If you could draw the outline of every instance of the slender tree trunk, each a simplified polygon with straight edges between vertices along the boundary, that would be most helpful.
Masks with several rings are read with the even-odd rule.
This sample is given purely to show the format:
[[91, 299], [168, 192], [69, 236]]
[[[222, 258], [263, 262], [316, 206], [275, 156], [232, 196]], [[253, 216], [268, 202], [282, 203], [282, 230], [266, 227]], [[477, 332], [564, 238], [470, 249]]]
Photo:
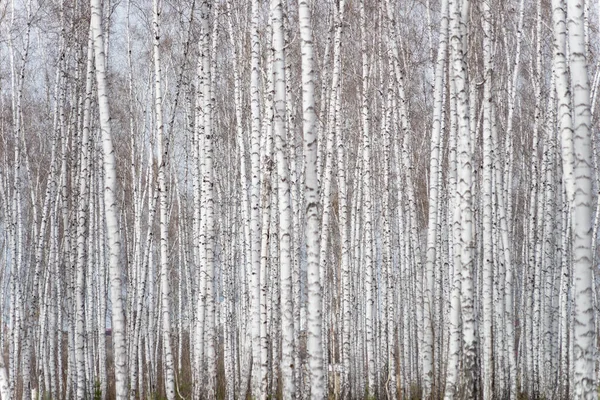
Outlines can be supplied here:
[[448, 361], [446, 384], [444, 399], [450, 400], [459, 395], [457, 386], [459, 379], [461, 352], [461, 288], [462, 274], [460, 230], [460, 212], [458, 208], [460, 203], [457, 187], [457, 176], [458, 172], [457, 157], [457, 141], [458, 127], [457, 102], [454, 75], [454, 71], [450, 69], [450, 119], [449, 152], [448, 161], [449, 165], [448, 186], [450, 201], [451, 223], [450, 222], [452, 266], [452, 286], [450, 298]]
[[260, 349], [260, 311], [261, 307], [260, 284], [261, 225], [260, 220], [260, 154], [260, 133], [261, 129], [259, 88], [260, 70], [259, 12], [259, 5], [258, 0], [252, 0], [251, 47], [251, 78], [250, 87], [251, 109], [251, 182], [250, 206], [251, 248], [251, 275], [250, 290], [252, 317], [252, 383], [251, 394], [257, 398], [262, 398], [260, 378], [261, 354]]
[[434, 357], [440, 357], [434, 354], [434, 313], [434, 271], [436, 264], [436, 257], [441, 256], [437, 253], [438, 217], [440, 182], [440, 148], [442, 137], [442, 123], [443, 89], [447, 50], [448, 18], [448, 0], [443, 0], [441, 7], [441, 21], [439, 43], [435, 72], [433, 122], [432, 127], [429, 178], [429, 189], [427, 243], [426, 266], [424, 296], [424, 323], [425, 345], [423, 351], [423, 360], [424, 396], [429, 397], [433, 391], [433, 379], [435, 374], [434, 367]]
[[292, 279], [292, 248], [291, 244], [292, 224], [289, 171], [287, 159], [286, 116], [286, 77], [284, 47], [283, 16], [281, 0], [272, 0], [271, 4], [274, 54], [273, 66], [275, 89], [274, 112], [274, 126], [277, 156], [279, 223], [279, 242], [280, 254], [279, 258], [280, 270], [282, 351], [280, 363], [283, 383], [283, 395], [285, 399], [290, 399], [295, 397], [294, 376], [294, 323]]
[[363, 196], [363, 206], [364, 258], [365, 312], [366, 346], [367, 378], [367, 390], [368, 396], [376, 396], [375, 327], [375, 312], [374, 276], [372, 237], [373, 231], [373, 218], [371, 184], [371, 154], [370, 113], [368, 100], [369, 78], [369, 65], [367, 51], [367, 34], [365, 5], [363, 0], [360, 4], [361, 38], [362, 68], [362, 89], [361, 98], [362, 136], [362, 157], [363, 169], [362, 174]]
[[104, 52], [100, 0], [91, 0], [91, 25], [95, 54], [95, 68], [99, 107], [100, 111], [100, 125], [102, 136], [102, 144], [104, 160], [104, 202], [106, 207], [105, 214], [109, 252], [110, 295], [112, 307], [112, 334], [116, 384], [116, 395], [118, 399], [126, 399], [128, 394], [127, 375], [127, 358], [125, 340], [125, 319], [122, 295], [122, 289], [121, 244], [116, 193], [117, 188], [116, 181], [116, 163], [111, 133], [110, 111], [106, 83], [106, 64]]
[[[85, 311], [84, 313], [85, 279], [86, 247], [86, 240], [88, 224], [88, 193], [89, 177], [90, 173], [89, 168], [89, 142], [90, 120], [93, 73], [93, 50], [91, 34], [88, 45], [87, 66], [83, 126], [81, 145], [81, 152], [79, 186], [78, 218], [77, 237], [77, 263], [76, 268], [77, 278], [77, 291], [76, 295], [77, 311], [77, 333], [76, 337], [77, 359], [77, 367], [80, 372], [84, 372], [84, 355], [83, 351], [84, 341], [87, 333], [84, 327]], [[87, 395], [87, 391], [91, 388], [85, 378], [85, 374], [79, 372], [77, 384], [77, 398], [82, 399]], [[88, 375], [88, 381], [92, 378]]]
[[469, 100], [467, 79], [463, 45], [464, 38], [463, 15], [468, 14], [469, 2], [465, 0], [461, 6], [456, 0], [452, 14], [452, 61], [454, 72], [454, 82], [456, 89], [458, 121], [457, 160], [458, 158], [457, 193], [459, 198], [457, 206], [460, 210], [461, 220], [461, 232], [460, 236], [462, 276], [461, 289], [461, 302], [463, 326], [463, 363], [465, 396], [469, 398], [476, 396], [477, 353], [476, 355], [477, 330], [474, 309], [473, 266], [474, 262], [473, 251], [474, 244], [473, 235], [472, 188], [472, 166]]
[[562, 0], [552, 0], [552, 6], [554, 43], [553, 60], [553, 66], [557, 96], [557, 118], [559, 127], [562, 161], [563, 197], [563, 215], [561, 249], [562, 253], [561, 258], [560, 289], [559, 297], [561, 326], [560, 327], [560, 345], [559, 394], [563, 397], [567, 395], [569, 388], [569, 334], [568, 330], [570, 317], [568, 311], [568, 289], [570, 285], [569, 262], [570, 253], [569, 248], [570, 240], [571, 206], [574, 195], [573, 134], [571, 108], [571, 89], [569, 83], [569, 73], [566, 54], [567, 34], [566, 3]]
[[317, 173], [317, 159], [318, 151], [315, 124], [314, 79], [312, 37], [309, 5], [306, 1], [301, 0], [299, 4], [299, 18], [301, 26], [302, 70], [303, 127], [304, 139], [305, 208], [306, 224], [305, 232], [307, 259], [307, 282], [308, 296], [307, 319], [307, 346], [310, 386], [310, 398], [314, 400], [320, 400], [326, 397], [325, 376], [325, 367], [323, 363], [322, 334], [322, 283], [320, 277], [320, 266], [325, 260], [320, 259], [320, 224], [318, 212], [319, 200], [319, 185]]
[[162, 353], [165, 376], [165, 388], [167, 399], [171, 400], [175, 399], [174, 362], [171, 343], [170, 288], [169, 277], [168, 232], [169, 228], [168, 215], [166, 172], [167, 166], [169, 141], [164, 134], [162, 110], [161, 64], [160, 53], [160, 8], [158, 0], [153, 0], [153, 21], [154, 39], [153, 43], [154, 65], [154, 77], [155, 83], [154, 87], [155, 101], [156, 135], [158, 144], [157, 148], [158, 156], [158, 187], [160, 202], [160, 264], [161, 322]]
[[494, 284], [493, 280], [494, 270], [492, 216], [493, 165], [494, 157], [492, 138], [493, 120], [492, 104], [493, 72], [493, 57], [492, 48], [494, 40], [492, 30], [492, 15], [489, 3], [483, 2], [483, 21], [484, 34], [483, 41], [484, 63], [483, 135], [483, 205], [483, 269], [482, 274], [483, 310], [483, 341], [482, 345], [483, 361], [483, 400], [490, 400], [494, 397], [493, 386], [494, 376], [494, 350], [492, 333], [493, 329], [493, 300]]

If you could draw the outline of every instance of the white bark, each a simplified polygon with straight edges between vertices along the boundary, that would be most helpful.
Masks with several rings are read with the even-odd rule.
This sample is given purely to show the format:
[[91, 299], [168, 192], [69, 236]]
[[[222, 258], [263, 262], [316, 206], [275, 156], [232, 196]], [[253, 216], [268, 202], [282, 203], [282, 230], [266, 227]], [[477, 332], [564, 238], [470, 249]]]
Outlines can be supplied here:
[[212, 115], [212, 95], [211, 60], [210, 56], [211, 46], [211, 31], [209, 22], [211, 4], [210, 0], [203, 0], [200, 8], [201, 30], [201, 37], [199, 41], [199, 58], [198, 62], [199, 82], [198, 93], [200, 98], [198, 122], [196, 128], [201, 132], [200, 143], [201, 164], [200, 173], [200, 212], [201, 216], [199, 240], [200, 294], [197, 298], [198, 303], [196, 312], [200, 313], [196, 329], [196, 345], [200, 346], [196, 358], [197, 368], [201, 375], [195, 385], [195, 393], [205, 393], [209, 398], [214, 395], [216, 388], [215, 297], [214, 289], [214, 278], [215, 274], [214, 259], [215, 240], [214, 197], [213, 189], [214, 183], [213, 167], [214, 161]]
[[125, 320], [122, 293], [122, 284], [121, 249], [116, 191], [117, 190], [116, 163], [111, 133], [110, 113], [106, 83], [106, 70], [101, 15], [100, 0], [91, 0], [91, 25], [95, 54], [95, 68], [102, 138], [104, 177], [104, 191], [105, 215], [109, 253], [110, 294], [112, 306], [112, 333], [117, 399], [126, 399], [128, 394], [127, 375], [127, 358], [125, 340]]
[[443, 0], [441, 6], [441, 23], [437, 59], [435, 67], [434, 100], [429, 176], [429, 200], [425, 276], [424, 299], [424, 339], [425, 345], [423, 349], [423, 374], [424, 396], [429, 397], [433, 391], [434, 365], [434, 358], [440, 356], [434, 355], [434, 337], [437, 337], [434, 325], [434, 271], [436, 264], [436, 257], [440, 256], [437, 252], [438, 216], [440, 185], [440, 148], [442, 137], [442, 123], [443, 89], [447, 50], [448, 20], [448, 0]]
[[317, 138], [315, 126], [314, 90], [312, 59], [312, 36], [308, 4], [302, 0], [299, 5], [299, 12], [302, 40], [303, 108], [304, 155], [305, 193], [305, 204], [306, 225], [305, 230], [307, 261], [307, 283], [308, 295], [307, 318], [307, 347], [310, 376], [310, 399], [320, 400], [326, 397], [325, 378], [325, 367], [323, 363], [322, 334], [322, 283], [320, 279], [320, 264], [325, 261], [320, 259], [320, 224], [318, 212], [319, 200], [319, 184], [317, 174], [317, 157], [318, 153]]
[[154, 66], [154, 82], [156, 130], [158, 158], [158, 183], [160, 214], [160, 265], [161, 323], [162, 353], [165, 376], [165, 387], [167, 399], [171, 400], [175, 399], [174, 363], [171, 342], [170, 289], [169, 277], [168, 232], [169, 228], [166, 174], [169, 142], [164, 133], [162, 106], [163, 99], [162, 95], [161, 78], [160, 39], [160, 7], [157, 0], [153, 0], [153, 29], [154, 37], [153, 44]]
[[260, 391], [260, 367], [261, 363], [260, 342], [260, 310], [261, 306], [260, 289], [260, 257], [261, 251], [260, 244], [261, 240], [260, 205], [260, 132], [261, 128], [260, 113], [259, 83], [260, 65], [259, 16], [259, 7], [258, 0], [252, 0], [251, 45], [251, 78], [250, 87], [251, 109], [251, 181], [250, 208], [251, 250], [251, 273], [250, 290], [252, 323], [251, 327], [252, 335], [252, 383], [251, 394], [257, 398], [262, 398]]
[[463, 327], [463, 364], [465, 391], [465, 396], [470, 397], [475, 396], [476, 363], [476, 322], [474, 312], [474, 296], [472, 270], [474, 262], [473, 253], [473, 231], [472, 188], [471, 138], [468, 88], [463, 45], [464, 38], [463, 15], [468, 14], [469, 1], [465, 0], [461, 6], [456, 0], [451, 16], [452, 24], [452, 61], [457, 100], [458, 125], [457, 156], [458, 161], [457, 186], [457, 192], [459, 200], [457, 205], [460, 210], [461, 220], [461, 232], [460, 236], [461, 248], [461, 300]]
[[9, 382], [5, 365], [4, 359], [4, 355], [3, 355], [1, 356], [0, 357], [0, 399], [6, 399], [6, 400], [10, 399], [9, 393]]
[[572, 201], [573, 265], [574, 320], [573, 329], [574, 359], [574, 372], [573, 393], [575, 399], [591, 399], [597, 397], [596, 388], [595, 359], [596, 355], [594, 305], [592, 290], [592, 256], [591, 252], [592, 212], [592, 178], [590, 92], [585, 44], [582, 0], [568, 1], [567, 7], [570, 57], [570, 73], [573, 103], [573, 138], [574, 160], [573, 176], [574, 195]]
[[[103, 157], [98, 157], [97, 174], [96, 190], [97, 200], [99, 205], [96, 220], [96, 225], [100, 227], [98, 230], [97, 245], [99, 272], [98, 270], [99, 280], [99, 310], [98, 314], [99, 336], [102, 338], [99, 344], [99, 359], [100, 381], [100, 388], [103, 394], [107, 392], [108, 382], [108, 378], [106, 358], [106, 312], [107, 307], [106, 298], [107, 289], [106, 282], [106, 262], [104, 217], [106, 209], [103, 194], [104, 183], [103, 162]], [[63, 308], [59, 307], [59, 314]], [[58, 320], [60, 324], [61, 319], [59, 316]], [[59, 362], [63, 358], [59, 357]], [[57, 354], [61, 354], [59, 350]], [[59, 293], [61, 288], [59, 287]]]
[[[275, 202], [275, 197], [272, 186], [274, 182], [273, 177], [273, 169], [275, 165], [273, 158], [273, 97], [274, 91], [273, 68], [273, 51], [269, 51], [267, 57], [267, 78], [264, 104], [265, 114], [263, 126], [262, 139], [263, 143], [261, 157], [261, 205], [262, 217], [260, 243], [260, 351], [260, 391], [261, 399], [265, 399], [268, 395], [269, 381], [269, 351], [270, 319], [273, 303], [270, 297], [272, 285], [270, 278], [269, 259], [271, 244], [271, 231], [275, 240], [276, 234], [272, 228], [272, 220], [276, 215], [272, 209]], [[271, 24], [269, 23], [267, 30], [267, 37], [272, 38]], [[276, 260], [273, 260], [273, 265], [277, 265]]]
[[483, 310], [483, 341], [482, 345], [483, 361], [483, 400], [491, 400], [494, 395], [492, 384], [494, 377], [494, 348], [492, 339], [493, 319], [493, 291], [494, 285], [493, 278], [494, 264], [493, 249], [492, 214], [493, 166], [494, 158], [492, 136], [493, 115], [492, 111], [493, 59], [493, 52], [492, 14], [489, 3], [483, 2], [483, 22], [484, 34], [483, 41], [484, 63], [483, 135], [483, 206], [483, 269], [482, 274]]
[[570, 223], [571, 205], [574, 195], [573, 156], [573, 134], [571, 108], [571, 101], [567, 60], [567, 33], [566, 6], [564, 0], [552, 0], [552, 7], [554, 43], [553, 52], [553, 66], [557, 98], [557, 117], [559, 128], [562, 163], [562, 178], [564, 183], [563, 196], [567, 198], [563, 202], [563, 215], [561, 247], [560, 290], [559, 296], [560, 312], [560, 372], [558, 384], [560, 396], [566, 396], [569, 382], [568, 354], [569, 350], [568, 340], [569, 334], [568, 330], [570, 317], [568, 313], [568, 289], [570, 285], [569, 263]]
[[84, 309], [85, 305], [84, 296], [86, 253], [86, 242], [88, 223], [88, 205], [89, 201], [88, 194], [89, 177], [90, 173], [89, 168], [89, 143], [91, 102], [93, 75], [93, 50], [91, 36], [88, 45], [86, 83], [83, 122], [83, 128], [81, 144], [81, 151], [79, 185], [78, 219], [77, 234], [77, 263], [76, 267], [77, 281], [76, 296], [77, 324], [76, 345], [77, 367], [79, 371], [77, 383], [77, 398], [81, 399], [85, 397], [90, 387], [91, 375], [86, 382], [84, 371], [84, 341], [87, 334], [84, 324], [85, 313]]
[[457, 394], [457, 384], [459, 380], [459, 373], [461, 353], [461, 281], [462, 275], [460, 229], [460, 211], [458, 207], [460, 203], [457, 188], [457, 176], [458, 172], [457, 153], [458, 116], [456, 110], [456, 90], [453, 70], [450, 70], [450, 119], [449, 152], [448, 161], [449, 165], [448, 188], [450, 200], [451, 224], [450, 228], [451, 240], [450, 252], [452, 257], [452, 286], [450, 298], [449, 335], [447, 376], [444, 400], [452, 400]]
[[561, 151], [563, 162], [563, 178], [569, 203], [572, 201], [574, 194], [574, 169], [573, 131], [571, 109], [571, 89], [569, 85], [569, 69], [567, 63], [567, 26], [566, 5], [564, 0], [552, 0], [553, 20], [554, 45], [553, 58], [553, 66], [556, 83], [556, 87], [558, 106], [557, 113], [561, 138]]
[[368, 94], [369, 84], [369, 64], [367, 50], [367, 35], [366, 16], [364, 0], [360, 4], [361, 43], [362, 65], [361, 118], [362, 126], [362, 158], [363, 212], [363, 226], [364, 240], [363, 244], [364, 270], [366, 350], [367, 374], [367, 396], [376, 396], [375, 328], [375, 297], [374, 292], [373, 229], [373, 216], [371, 187], [372, 183], [371, 174], [371, 152], [370, 115]]
[[273, 68], [275, 88], [274, 111], [274, 131], [276, 143], [277, 159], [279, 222], [279, 245], [280, 253], [279, 257], [280, 271], [282, 349], [280, 362], [282, 374], [284, 399], [291, 399], [295, 397], [294, 376], [294, 359], [293, 354], [295, 330], [294, 332], [292, 277], [292, 249], [291, 245], [292, 225], [289, 170], [287, 161], [286, 126], [286, 78], [284, 45], [282, 0], [272, 0], [271, 4], [274, 54]]

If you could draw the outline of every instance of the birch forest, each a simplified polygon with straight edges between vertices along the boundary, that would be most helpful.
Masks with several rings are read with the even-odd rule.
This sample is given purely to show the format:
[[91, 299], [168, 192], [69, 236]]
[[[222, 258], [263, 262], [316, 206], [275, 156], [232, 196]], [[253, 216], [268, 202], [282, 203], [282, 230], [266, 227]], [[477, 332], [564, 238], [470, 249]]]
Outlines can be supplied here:
[[217, 399], [221, 400], [472, 399], [599, 399], [600, 311], [600, 123], [600, 1], [583, 0], [0, 0], [0, 399]]

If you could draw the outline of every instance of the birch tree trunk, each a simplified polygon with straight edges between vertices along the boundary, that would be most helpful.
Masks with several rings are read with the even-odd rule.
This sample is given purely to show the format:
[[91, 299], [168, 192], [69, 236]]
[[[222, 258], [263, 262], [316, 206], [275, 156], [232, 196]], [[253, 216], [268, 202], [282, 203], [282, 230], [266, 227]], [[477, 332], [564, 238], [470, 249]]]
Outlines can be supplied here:
[[484, 33], [483, 42], [484, 64], [483, 134], [483, 197], [482, 201], [483, 211], [483, 269], [482, 274], [483, 310], [483, 342], [482, 346], [483, 360], [483, 400], [491, 400], [494, 396], [493, 388], [494, 374], [494, 348], [492, 339], [493, 325], [493, 300], [494, 284], [493, 280], [494, 270], [492, 215], [493, 166], [494, 158], [492, 137], [493, 121], [492, 105], [493, 71], [493, 50], [492, 15], [489, 3], [483, 2], [483, 25]]
[[569, 261], [570, 253], [569, 248], [571, 228], [570, 227], [571, 221], [570, 217], [574, 192], [573, 160], [574, 156], [573, 145], [573, 131], [571, 109], [571, 89], [569, 83], [569, 71], [567, 63], [567, 30], [566, 5], [563, 0], [552, 0], [552, 8], [554, 41], [553, 52], [553, 66], [557, 97], [557, 117], [559, 128], [562, 163], [562, 177], [564, 184], [563, 195], [564, 199], [563, 204], [561, 251], [560, 291], [559, 296], [561, 325], [560, 330], [560, 363], [559, 394], [566, 397], [569, 386], [569, 360], [568, 329], [570, 317], [568, 313], [568, 289], [570, 285]]
[[460, 234], [462, 275], [461, 290], [461, 302], [463, 329], [463, 368], [465, 396], [469, 398], [476, 396], [476, 370], [477, 366], [476, 339], [476, 321], [474, 311], [474, 295], [472, 271], [474, 262], [473, 253], [473, 222], [472, 199], [472, 173], [470, 120], [468, 86], [463, 44], [465, 37], [463, 32], [467, 28], [463, 25], [463, 15], [468, 15], [469, 1], [465, 0], [461, 6], [457, 0], [453, 5], [455, 10], [451, 13], [452, 27], [452, 61], [457, 100], [458, 126], [457, 154], [458, 164], [457, 184], [458, 206], [460, 210], [461, 230]]
[[461, 279], [462, 275], [461, 260], [460, 221], [459, 199], [457, 185], [458, 166], [457, 161], [457, 145], [458, 123], [456, 91], [455, 86], [454, 71], [450, 69], [450, 126], [448, 163], [449, 163], [448, 187], [450, 203], [451, 220], [450, 224], [452, 265], [452, 286], [450, 298], [449, 334], [448, 357], [448, 367], [444, 400], [451, 400], [457, 395], [461, 353]]
[[315, 123], [314, 78], [312, 38], [309, 4], [304, 0], [300, 0], [299, 5], [299, 21], [301, 25], [302, 80], [303, 124], [304, 141], [305, 209], [306, 222], [305, 233], [307, 260], [307, 288], [308, 292], [307, 321], [307, 349], [310, 385], [310, 399], [319, 400], [326, 398], [325, 375], [326, 371], [323, 362], [322, 335], [322, 283], [320, 277], [320, 264], [324, 262], [320, 257], [320, 224], [318, 212], [319, 200], [319, 185], [317, 171], [318, 150]]
[[572, 216], [573, 250], [573, 285], [574, 307], [573, 341], [574, 345], [574, 381], [573, 393], [575, 399], [591, 399], [597, 397], [596, 388], [595, 359], [596, 355], [594, 303], [592, 288], [593, 283], [591, 243], [592, 237], [592, 180], [590, 92], [586, 54], [582, 0], [574, 0], [567, 3], [568, 27], [568, 40], [570, 55], [569, 63], [573, 103], [573, 151], [574, 149]]
[[444, 0], [441, 4], [441, 21], [439, 43], [437, 58], [435, 69], [434, 100], [429, 177], [429, 196], [427, 242], [426, 267], [424, 295], [425, 299], [424, 319], [425, 325], [424, 329], [423, 370], [424, 397], [431, 396], [433, 389], [433, 378], [436, 373], [434, 369], [434, 337], [438, 336], [434, 332], [434, 271], [436, 264], [437, 249], [439, 193], [440, 189], [440, 146], [442, 138], [442, 123], [443, 89], [447, 50], [448, 18], [448, 1]]
[[369, 78], [369, 65], [367, 51], [367, 36], [366, 17], [364, 0], [361, 0], [360, 6], [361, 45], [362, 61], [362, 87], [361, 100], [362, 134], [362, 167], [363, 203], [364, 261], [365, 319], [366, 341], [367, 385], [367, 396], [376, 396], [375, 327], [374, 312], [375, 308], [374, 281], [373, 251], [372, 242], [373, 219], [371, 184], [371, 154], [370, 113], [368, 100]]
[[168, 138], [165, 138], [163, 130], [161, 72], [160, 45], [160, 11], [159, 0], [153, 0], [153, 25], [154, 33], [153, 50], [154, 56], [155, 102], [156, 134], [158, 145], [158, 176], [160, 215], [160, 262], [161, 320], [162, 354], [164, 366], [166, 395], [168, 400], [173, 400], [175, 396], [174, 365], [171, 343], [170, 291], [169, 276], [168, 233], [169, 227], [168, 214], [166, 174], [168, 155]]
[[292, 283], [292, 237], [292, 220], [289, 171], [287, 159], [286, 126], [286, 74], [284, 48], [283, 15], [281, 0], [272, 0], [271, 4], [274, 54], [273, 68], [275, 88], [274, 111], [274, 125], [277, 153], [278, 190], [279, 224], [280, 270], [282, 349], [280, 362], [282, 374], [284, 399], [291, 399], [295, 397], [294, 376], [294, 311]]
[[[77, 308], [77, 368], [81, 373], [85, 370], [85, 363], [83, 350], [86, 333], [84, 325], [85, 320], [84, 303], [84, 296], [86, 253], [86, 240], [88, 224], [88, 191], [90, 170], [89, 153], [90, 120], [93, 73], [93, 50], [91, 32], [88, 45], [87, 64], [85, 98], [83, 114], [83, 129], [81, 143], [81, 152], [79, 186], [78, 220], [77, 235], [77, 263], [76, 267], [77, 279], [77, 292], [76, 296]], [[90, 388], [89, 383], [91, 377], [86, 381], [84, 373], [78, 374], [77, 389], [77, 399], [83, 399], [87, 395]]]
[[260, 376], [261, 355], [260, 348], [260, 311], [261, 307], [260, 284], [261, 225], [260, 220], [260, 157], [261, 153], [260, 146], [260, 133], [261, 129], [259, 83], [260, 75], [260, 58], [259, 23], [259, 5], [258, 0], [252, 0], [251, 17], [251, 78], [250, 87], [251, 109], [251, 177], [250, 211], [251, 241], [251, 275], [250, 290], [252, 317], [252, 371], [251, 394], [257, 398], [262, 398]]
[[112, 307], [112, 333], [117, 399], [126, 399], [128, 395], [127, 374], [127, 359], [125, 339], [125, 319], [122, 295], [121, 241], [120, 237], [117, 200], [116, 195], [117, 188], [116, 163], [111, 133], [110, 111], [106, 83], [106, 72], [100, 0], [91, 0], [91, 27], [95, 53], [94, 57], [99, 109], [100, 113], [100, 126], [102, 137], [104, 180], [104, 190], [105, 216], [109, 254], [110, 295]]

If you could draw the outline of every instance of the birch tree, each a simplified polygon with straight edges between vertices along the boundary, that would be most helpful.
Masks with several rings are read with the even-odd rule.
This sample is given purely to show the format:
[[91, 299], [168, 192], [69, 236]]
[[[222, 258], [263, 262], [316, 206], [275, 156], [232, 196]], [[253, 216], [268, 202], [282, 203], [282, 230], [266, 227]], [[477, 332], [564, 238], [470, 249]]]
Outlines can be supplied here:
[[[596, 394], [596, 381], [594, 357], [596, 352], [594, 302], [591, 286], [593, 282], [591, 244], [592, 201], [591, 197], [592, 185], [591, 171], [592, 167], [591, 154], [590, 113], [590, 93], [584, 33], [583, 8], [581, 0], [567, 3], [568, 26], [569, 64], [573, 105], [573, 179], [571, 184], [574, 188], [572, 202], [573, 265], [574, 323], [573, 334], [574, 356], [574, 397], [578, 399], [591, 398]], [[568, 147], [569, 143], [563, 143], [563, 147]], [[569, 140], [563, 136], [563, 142]]]
[[94, 54], [95, 70], [98, 98], [98, 105], [100, 113], [100, 124], [103, 154], [105, 216], [109, 254], [110, 295], [112, 307], [112, 331], [116, 386], [116, 395], [118, 399], [125, 399], [128, 393], [127, 376], [127, 358], [125, 340], [125, 324], [122, 294], [121, 265], [120, 255], [121, 249], [116, 192], [116, 172], [115, 157], [111, 131], [110, 112], [107, 89], [106, 66], [104, 48], [100, 0], [91, 0], [91, 27], [94, 46]]
[[277, 168], [278, 180], [277, 184], [279, 213], [280, 266], [281, 272], [280, 276], [282, 317], [281, 323], [282, 333], [282, 350], [281, 365], [284, 397], [290, 399], [295, 397], [294, 376], [294, 339], [295, 335], [294, 324], [294, 311], [292, 284], [292, 257], [291, 250], [292, 220], [289, 175], [289, 169], [287, 160], [286, 125], [286, 79], [283, 28], [283, 19], [282, 2], [278, 0], [273, 0], [271, 4], [274, 56], [273, 67], [275, 86], [275, 97], [274, 104], [275, 108], [274, 125], [277, 153]]
[[492, 213], [493, 201], [492, 186], [494, 155], [492, 137], [493, 114], [492, 110], [493, 104], [492, 92], [493, 84], [493, 59], [492, 48], [493, 44], [492, 21], [492, 13], [488, 3], [483, 3], [483, 21], [484, 35], [483, 39], [484, 63], [483, 135], [483, 239], [483, 269], [482, 273], [483, 311], [483, 399], [492, 399], [494, 395], [493, 388], [494, 367], [493, 360], [494, 355], [493, 334], [493, 290], [494, 286], [493, 275], [494, 266], [493, 247]]
[[463, 16], [468, 14], [469, 2], [465, 1], [461, 6], [457, 0], [453, 5], [451, 16], [452, 24], [452, 51], [453, 79], [456, 90], [458, 123], [457, 155], [458, 163], [457, 184], [458, 206], [460, 211], [461, 275], [461, 300], [463, 340], [463, 363], [465, 395], [469, 397], [475, 396], [476, 362], [476, 321], [473, 306], [474, 298], [472, 273], [473, 263], [473, 237], [472, 186], [471, 141], [468, 87], [464, 56], [464, 31], [466, 27]]
[[429, 199], [427, 242], [426, 278], [425, 297], [425, 345], [423, 357], [424, 363], [423, 369], [425, 396], [429, 397], [432, 391], [433, 377], [435, 373], [433, 369], [434, 351], [433, 341], [435, 336], [434, 329], [434, 316], [435, 310], [433, 309], [434, 271], [436, 263], [438, 223], [438, 201], [440, 189], [439, 185], [440, 181], [440, 146], [442, 138], [442, 126], [443, 88], [446, 63], [448, 22], [447, 13], [448, 1], [442, 1], [441, 12], [442, 17], [437, 58], [435, 70], [433, 122], [432, 126], [429, 182]]
[[168, 142], [165, 137], [163, 130], [162, 101], [160, 45], [160, 8], [158, 0], [153, 1], [153, 19], [154, 37], [153, 50], [154, 54], [155, 102], [155, 112], [158, 146], [158, 178], [160, 205], [160, 266], [161, 314], [162, 338], [165, 375], [165, 382], [167, 398], [173, 400], [175, 396], [174, 379], [174, 363], [171, 344], [170, 292], [169, 275], [168, 232], [168, 222], [166, 174], [168, 154]]

